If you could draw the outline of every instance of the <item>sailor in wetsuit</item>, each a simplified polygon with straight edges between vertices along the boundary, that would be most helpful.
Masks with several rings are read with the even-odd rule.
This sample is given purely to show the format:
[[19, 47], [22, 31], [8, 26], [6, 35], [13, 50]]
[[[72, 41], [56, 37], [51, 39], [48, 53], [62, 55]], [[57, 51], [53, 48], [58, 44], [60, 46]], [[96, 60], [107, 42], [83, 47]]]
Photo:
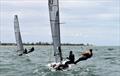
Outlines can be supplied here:
[[33, 47], [29, 50], [31, 51], [26, 52], [29, 53], [34, 51], [34, 47]]
[[23, 53], [23, 54], [27, 54], [28, 53], [26, 47]]
[[22, 56], [23, 54], [27, 54], [34, 51], [34, 47], [32, 47], [28, 52], [26, 48], [25, 49], [22, 54], [19, 54], [19, 56]]
[[87, 59], [92, 57], [93, 53], [92, 54], [92, 49], [89, 49], [89, 50], [82, 53], [81, 52], [81, 57], [77, 60], [73, 63], [75, 64], [78, 63], [80, 61], [87, 60]]
[[70, 50], [69, 57], [66, 58], [70, 60], [66, 62], [65, 65], [71, 64], [75, 64], [74, 63], [75, 58], [73, 52], [72, 54], [72, 50], [71, 52]]

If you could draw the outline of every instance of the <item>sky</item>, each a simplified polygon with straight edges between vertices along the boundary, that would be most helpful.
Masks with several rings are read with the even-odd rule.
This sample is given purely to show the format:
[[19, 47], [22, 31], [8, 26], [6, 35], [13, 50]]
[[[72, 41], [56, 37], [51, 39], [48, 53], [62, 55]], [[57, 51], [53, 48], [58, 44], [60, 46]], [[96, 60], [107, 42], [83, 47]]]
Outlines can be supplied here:
[[[119, 23], [120, 17], [120, 1], [118, 0], [59, 0], [60, 10], [60, 21], [61, 25], [60, 26], [61, 38], [61, 42], [64, 43], [85, 43], [83, 44], [91, 43], [89, 44], [104, 46], [104, 45], [108, 46], [113, 45], [120, 45], [120, 21]], [[49, 17], [48, 4], [48, 0], [0, 0], [0, 41], [2, 42], [6, 42], [15, 43], [14, 26], [14, 15], [18, 15], [21, 33], [23, 42], [36, 42], [40, 41], [45, 42], [52, 42], [51, 30], [50, 25]]]

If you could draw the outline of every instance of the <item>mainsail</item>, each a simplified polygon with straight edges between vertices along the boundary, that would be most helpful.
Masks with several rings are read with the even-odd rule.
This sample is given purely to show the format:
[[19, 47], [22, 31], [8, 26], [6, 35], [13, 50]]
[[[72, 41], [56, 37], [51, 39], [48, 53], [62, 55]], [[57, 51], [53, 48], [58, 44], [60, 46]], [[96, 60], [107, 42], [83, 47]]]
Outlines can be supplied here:
[[62, 58], [61, 46], [60, 42], [61, 44], [60, 37], [60, 26], [59, 13], [59, 1], [57, 0], [48, 0], [49, 11], [50, 19], [51, 29], [53, 42], [54, 52], [55, 60], [56, 62], [60, 62], [61, 64]]
[[16, 14], [14, 17], [14, 28], [15, 36], [17, 47], [17, 51], [19, 51], [19, 53], [23, 53], [24, 48], [23, 47], [22, 40], [20, 32], [19, 24], [18, 17]]

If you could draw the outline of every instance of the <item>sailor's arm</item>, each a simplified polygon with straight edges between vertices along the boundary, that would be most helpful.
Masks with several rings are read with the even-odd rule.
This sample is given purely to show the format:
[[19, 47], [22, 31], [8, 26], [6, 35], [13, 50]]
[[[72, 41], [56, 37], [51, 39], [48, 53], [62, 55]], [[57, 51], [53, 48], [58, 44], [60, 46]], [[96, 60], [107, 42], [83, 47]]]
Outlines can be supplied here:
[[69, 57], [66, 57], [66, 59], [69, 59]]

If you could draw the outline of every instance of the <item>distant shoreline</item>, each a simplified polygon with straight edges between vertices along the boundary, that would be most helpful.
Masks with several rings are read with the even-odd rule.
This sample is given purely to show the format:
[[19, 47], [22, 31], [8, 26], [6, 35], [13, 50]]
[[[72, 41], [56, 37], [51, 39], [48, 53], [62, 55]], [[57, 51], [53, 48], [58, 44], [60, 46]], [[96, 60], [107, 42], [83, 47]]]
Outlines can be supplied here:
[[[63, 43], [60, 45], [65, 46], [94, 46], [91, 44], [85, 44], [87, 45], [83, 44], [79, 44], [67, 43]], [[24, 43], [22, 44], [28, 46], [31, 45], [52, 45], [54, 44], [50, 43], [44, 42], [46, 43]], [[15, 46], [17, 44], [13, 43], [1, 43], [0, 45], [5, 45], [3, 46], [11, 45]]]

